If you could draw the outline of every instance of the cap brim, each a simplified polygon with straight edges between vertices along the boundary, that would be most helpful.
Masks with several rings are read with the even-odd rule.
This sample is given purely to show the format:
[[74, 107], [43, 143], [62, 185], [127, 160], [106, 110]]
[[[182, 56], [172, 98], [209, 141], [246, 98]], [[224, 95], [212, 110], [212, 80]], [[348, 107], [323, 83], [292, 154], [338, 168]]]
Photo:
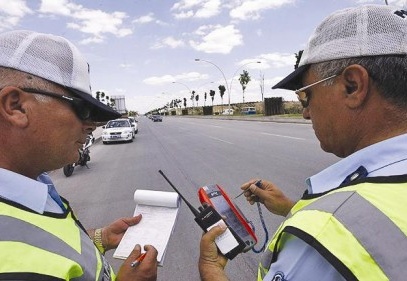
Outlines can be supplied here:
[[302, 83], [302, 77], [308, 67], [308, 65], [304, 65], [299, 67], [282, 80], [272, 87], [272, 89], [280, 89], [295, 90], [301, 87]]
[[121, 114], [110, 107], [101, 102], [89, 94], [70, 88], [68, 89], [74, 93], [74, 94], [87, 102], [92, 105], [91, 117], [93, 121], [101, 122], [102, 121], [107, 121], [121, 117]]

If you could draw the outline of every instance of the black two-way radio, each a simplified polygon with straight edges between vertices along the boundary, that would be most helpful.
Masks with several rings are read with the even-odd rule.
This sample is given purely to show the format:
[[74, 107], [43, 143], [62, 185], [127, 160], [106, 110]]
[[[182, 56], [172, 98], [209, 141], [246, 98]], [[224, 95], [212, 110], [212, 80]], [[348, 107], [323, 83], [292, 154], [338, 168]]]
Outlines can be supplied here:
[[215, 242], [220, 252], [226, 257], [231, 260], [239, 254], [245, 250], [246, 246], [245, 242], [241, 239], [230, 225], [222, 219], [221, 215], [210, 205], [205, 203], [196, 210], [184, 197], [166, 176], [160, 169], [159, 172], [170, 185], [179, 195], [189, 208], [195, 216], [195, 220], [200, 227], [206, 232], [212, 228], [218, 225], [223, 221], [228, 227], [224, 233], [216, 238]]

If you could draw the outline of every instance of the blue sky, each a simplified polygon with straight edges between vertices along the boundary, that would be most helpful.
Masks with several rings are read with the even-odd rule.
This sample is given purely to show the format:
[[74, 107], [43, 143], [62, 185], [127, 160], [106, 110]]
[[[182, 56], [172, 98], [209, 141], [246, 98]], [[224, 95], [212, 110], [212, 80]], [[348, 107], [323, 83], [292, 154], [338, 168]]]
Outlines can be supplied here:
[[[223, 104], [242, 102], [243, 96], [238, 77], [243, 70], [247, 70], [252, 79], [248, 84], [245, 95], [245, 101], [261, 101], [260, 85], [264, 83], [264, 97], [282, 97], [286, 100], [297, 100], [291, 91], [271, 90], [271, 86], [293, 70], [295, 59], [294, 54], [304, 47], [310, 35], [319, 22], [332, 12], [336, 10], [368, 3], [381, 4], [385, 5], [385, 1], [367, 0], [184, 0], [176, 1], [162, 0], [0, 0], [0, 31], [19, 29], [27, 29], [64, 36], [78, 46], [90, 64], [92, 91], [104, 91], [108, 96], [125, 95], [127, 109], [143, 113], [162, 106], [174, 99], [188, 97], [188, 106], [192, 105], [189, 91], [194, 90], [200, 97], [198, 102], [199, 106], [212, 104], [209, 95], [205, 103], [203, 94], [211, 89], [216, 91], [214, 104], [221, 104], [218, 86], [222, 84], [230, 88], [230, 96], [226, 93], [223, 98]], [[392, 1], [388, 0], [388, 4], [400, 7], [405, 7], [405, 0]], [[196, 57], [204, 61], [196, 62]]]

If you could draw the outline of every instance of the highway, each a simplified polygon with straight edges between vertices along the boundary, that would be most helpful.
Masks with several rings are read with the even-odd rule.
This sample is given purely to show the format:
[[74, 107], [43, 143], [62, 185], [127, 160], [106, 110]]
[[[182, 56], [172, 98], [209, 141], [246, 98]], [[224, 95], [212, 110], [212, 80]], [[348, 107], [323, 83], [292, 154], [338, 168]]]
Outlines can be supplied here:
[[[137, 189], [172, 191], [170, 187], [158, 172], [160, 168], [194, 206], [199, 207], [197, 191], [201, 186], [216, 183], [221, 186], [233, 197], [239, 193], [241, 184], [253, 178], [270, 180], [282, 189], [292, 199], [300, 198], [305, 189], [305, 179], [338, 160], [338, 158], [322, 151], [310, 124], [300, 124], [173, 117], [164, 117], [163, 122], [154, 122], [142, 116], [139, 122], [139, 131], [133, 143], [103, 145], [101, 141], [94, 144], [91, 148], [91, 160], [88, 164], [90, 169], [83, 167], [76, 167], [71, 177], [66, 178], [61, 169], [50, 173], [60, 194], [69, 200], [75, 212], [86, 228], [94, 228], [103, 226], [120, 217], [133, 215], [134, 210], [133, 192]], [[163, 267], [160, 267], [158, 280], [175, 281], [184, 280], [199, 280], [197, 265], [199, 253], [199, 242], [202, 232], [193, 220], [193, 216], [185, 204], [182, 204], [174, 232], [170, 239]], [[256, 280], [258, 261], [261, 255], [249, 252], [240, 255], [228, 263], [227, 272], [230, 280]], [[250, 206], [242, 196], [235, 201], [246, 217], [254, 223], [259, 241], [259, 248], [264, 241], [264, 236], [256, 206]], [[270, 214], [263, 208], [266, 222], [270, 235], [274, 232], [283, 218]], [[111, 257], [114, 251], [110, 251], [105, 255], [117, 271], [122, 262]]]

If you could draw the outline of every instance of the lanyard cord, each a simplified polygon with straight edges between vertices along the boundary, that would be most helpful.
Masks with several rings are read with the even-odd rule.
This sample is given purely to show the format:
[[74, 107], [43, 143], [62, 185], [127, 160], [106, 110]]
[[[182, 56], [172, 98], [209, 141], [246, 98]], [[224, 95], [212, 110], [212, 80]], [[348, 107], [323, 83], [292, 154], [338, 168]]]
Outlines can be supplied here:
[[[252, 250], [255, 253], [260, 253], [264, 251], [267, 243], [269, 239], [269, 236], [267, 228], [265, 224], [265, 223], [261, 207], [259, 202], [257, 202], [257, 206], [261, 223], [265, 233], [265, 240], [262, 247], [261, 248], [257, 250], [253, 247]], [[254, 232], [255, 232], [255, 228], [252, 222], [250, 222], [250, 223], [252, 227]]]

